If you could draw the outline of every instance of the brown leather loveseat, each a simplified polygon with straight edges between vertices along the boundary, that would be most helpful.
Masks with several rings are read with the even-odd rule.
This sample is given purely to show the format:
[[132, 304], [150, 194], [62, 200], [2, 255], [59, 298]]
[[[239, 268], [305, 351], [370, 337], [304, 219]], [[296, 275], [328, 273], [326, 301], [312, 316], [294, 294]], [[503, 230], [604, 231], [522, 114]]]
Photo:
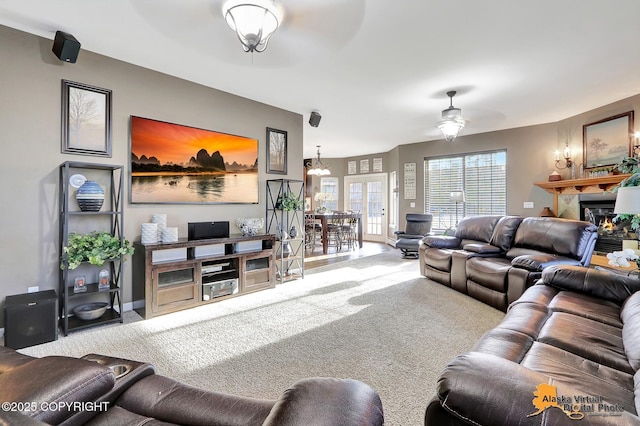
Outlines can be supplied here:
[[420, 243], [420, 266], [422, 275], [432, 280], [448, 286], [503, 311], [540, 277], [545, 267], [558, 264], [589, 266], [597, 237], [597, 227], [589, 222], [544, 217], [494, 216], [472, 216], [464, 219], [460, 222], [454, 236], [427, 236]]
[[511, 306], [502, 322], [483, 336], [470, 351], [454, 358], [444, 370], [437, 381], [437, 396], [427, 405], [425, 425], [547, 426], [554, 425], [640, 425], [640, 281], [637, 276], [627, 276], [583, 267], [559, 265], [546, 268], [539, 283], [531, 287]]
[[329, 378], [310, 378], [299, 381], [286, 390], [277, 401], [250, 398], [212, 392], [191, 387], [155, 373], [151, 364], [92, 354], [79, 358], [56, 356], [36, 358], [20, 354], [12, 349], [0, 346], [0, 425], [40, 425], [44, 424], [81, 425], [209, 425], [232, 426], [269, 425], [380, 425], [384, 423], [381, 401], [377, 393], [369, 386], [356, 380]]

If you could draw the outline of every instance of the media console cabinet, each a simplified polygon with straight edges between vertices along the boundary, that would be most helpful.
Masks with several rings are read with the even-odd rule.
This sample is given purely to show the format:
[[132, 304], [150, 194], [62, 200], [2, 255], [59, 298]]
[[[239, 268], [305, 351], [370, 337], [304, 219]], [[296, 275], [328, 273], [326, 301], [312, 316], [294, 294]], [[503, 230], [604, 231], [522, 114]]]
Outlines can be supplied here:
[[145, 306], [135, 309], [145, 319], [222, 300], [256, 291], [274, 287], [275, 281], [274, 242], [276, 237], [270, 233], [251, 236], [232, 236], [225, 238], [198, 240], [190, 240], [182, 239], [175, 243], [140, 244], [140, 242], [134, 243], [135, 251], [133, 258], [133, 300], [145, 300]]

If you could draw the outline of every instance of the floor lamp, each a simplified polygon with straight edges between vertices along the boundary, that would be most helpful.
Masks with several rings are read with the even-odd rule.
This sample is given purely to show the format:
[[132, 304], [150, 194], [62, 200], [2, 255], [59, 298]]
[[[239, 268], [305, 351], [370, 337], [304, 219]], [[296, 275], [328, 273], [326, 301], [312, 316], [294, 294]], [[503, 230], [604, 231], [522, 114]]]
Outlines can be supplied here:
[[464, 191], [454, 191], [450, 193], [450, 200], [456, 203], [456, 222], [455, 227], [457, 227], [458, 223], [458, 204], [461, 202], [465, 203], [465, 196]]

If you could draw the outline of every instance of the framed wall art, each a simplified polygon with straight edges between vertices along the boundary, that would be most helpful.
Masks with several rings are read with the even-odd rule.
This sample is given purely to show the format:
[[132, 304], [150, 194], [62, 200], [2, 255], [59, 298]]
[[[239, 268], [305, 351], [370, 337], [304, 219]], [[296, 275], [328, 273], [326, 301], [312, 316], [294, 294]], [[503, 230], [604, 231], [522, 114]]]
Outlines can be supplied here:
[[62, 80], [62, 148], [62, 153], [111, 157], [111, 90], [96, 87], [66, 80]]
[[211, 204], [224, 203], [259, 203], [258, 163], [258, 140], [245, 137], [139, 117], [131, 116], [131, 164], [130, 199], [131, 203]]
[[583, 126], [583, 163], [585, 169], [610, 166], [620, 163], [624, 157], [631, 156], [633, 148], [633, 141], [634, 111], [624, 113], [592, 123]]
[[267, 149], [268, 156], [267, 157], [267, 167], [266, 169], [267, 173], [278, 174], [287, 174], [287, 132], [267, 127], [266, 131]]

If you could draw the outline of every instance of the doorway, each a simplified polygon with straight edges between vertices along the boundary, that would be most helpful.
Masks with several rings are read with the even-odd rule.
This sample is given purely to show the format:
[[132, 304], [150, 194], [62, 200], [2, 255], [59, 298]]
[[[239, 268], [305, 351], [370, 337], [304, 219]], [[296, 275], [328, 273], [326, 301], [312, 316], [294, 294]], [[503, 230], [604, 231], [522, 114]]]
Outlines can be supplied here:
[[345, 210], [359, 211], [362, 216], [363, 239], [367, 241], [386, 242], [387, 238], [387, 227], [388, 223], [387, 210], [387, 173], [379, 173], [377, 174], [354, 176], [347, 176], [344, 178]]

